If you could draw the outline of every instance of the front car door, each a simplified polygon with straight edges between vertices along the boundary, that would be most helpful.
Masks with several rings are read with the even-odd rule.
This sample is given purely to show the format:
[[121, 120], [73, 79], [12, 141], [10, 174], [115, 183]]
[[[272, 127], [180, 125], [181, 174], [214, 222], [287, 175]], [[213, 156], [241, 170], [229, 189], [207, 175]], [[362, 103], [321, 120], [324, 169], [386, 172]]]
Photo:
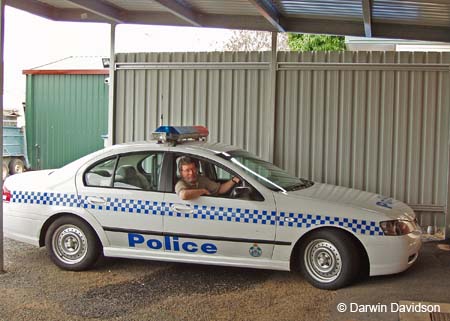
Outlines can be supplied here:
[[271, 259], [275, 243], [276, 219], [276, 211], [273, 194], [265, 191], [259, 192], [245, 180], [244, 176], [238, 175], [235, 170], [229, 169], [219, 157], [212, 159], [190, 155], [188, 155], [198, 159], [200, 175], [205, 175], [217, 181], [222, 182], [237, 176], [248, 186], [253, 189], [252, 197], [231, 198], [229, 194], [213, 196], [202, 196], [196, 199], [184, 201], [174, 192], [174, 186], [179, 176], [176, 162], [179, 157], [187, 154], [172, 152], [168, 158], [172, 163], [174, 177], [171, 192], [166, 193], [165, 202], [170, 208], [169, 214], [165, 217], [164, 226], [164, 234], [176, 240], [180, 254], [189, 259], [189, 256], [198, 257], [211, 263], [256, 267], [274, 267]]

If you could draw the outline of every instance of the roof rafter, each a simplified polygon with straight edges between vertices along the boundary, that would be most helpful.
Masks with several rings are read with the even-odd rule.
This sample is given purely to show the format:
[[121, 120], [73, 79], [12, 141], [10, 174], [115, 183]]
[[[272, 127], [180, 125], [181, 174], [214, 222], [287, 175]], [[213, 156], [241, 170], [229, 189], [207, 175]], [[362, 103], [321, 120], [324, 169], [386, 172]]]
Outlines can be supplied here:
[[55, 20], [55, 16], [57, 12], [57, 9], [53, 7], [43, 3], [35, 1], [12, 0], [6, 0], [5, 4], [12, 7], [29, 12], [33, 14]]
[[371, 0], [361, 0], [362, 2], [362, 7], [363, 19], [364, 23], [365, 37], [370, 38], [372, 37], [372, 7]]
[[255, 6], [260, 13], [277, 31], [281, 32], [285, 32], [286, 28], [280, 23], [280, 14], [278, 10], [272, 5], [267, 2], [263, 0], [248, 0], [249, 2]]
[[65, 0], [75, 5], [80, 8], [84, 9], [94, 14], [102, 17], [117, 23], [125, 23], [121, 18], [122, 12], [114, 7], [98, 1], [86, 0]]
[[153, 0], [162, 6], [174, 15], [180, 18], [194, 26], [199, 27], [203, 26], [202, 25], [200, 21], [200, 16], [198, 13], [191, 9], [182, 5], [175, 0]]

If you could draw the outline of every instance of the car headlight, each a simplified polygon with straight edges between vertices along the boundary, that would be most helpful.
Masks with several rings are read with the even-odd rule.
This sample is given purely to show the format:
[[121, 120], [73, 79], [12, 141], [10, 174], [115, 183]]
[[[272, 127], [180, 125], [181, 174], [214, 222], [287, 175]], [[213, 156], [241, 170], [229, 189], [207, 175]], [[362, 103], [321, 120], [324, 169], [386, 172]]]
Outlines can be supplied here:
[[414, 222], [401, 220], [393, 220], [389, 221], [384, 221], [380, 222], [380, 226], [386, 236], [395, 236], [404, 235], [408, 234], [412, 232], [416, 229]]

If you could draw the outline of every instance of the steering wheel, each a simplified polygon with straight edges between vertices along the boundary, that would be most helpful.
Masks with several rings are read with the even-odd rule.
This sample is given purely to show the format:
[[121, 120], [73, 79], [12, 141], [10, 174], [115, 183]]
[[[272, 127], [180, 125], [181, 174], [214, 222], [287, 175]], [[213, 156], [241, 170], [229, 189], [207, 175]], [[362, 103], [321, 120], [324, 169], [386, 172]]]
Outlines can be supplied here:
[[246, 184], [241, 179], [240, 183], [236, 184], [232, 189], [230, 193], [230, 197], [234, 199], [242, 197], [242, 196], [247, 194], [250, 193], [250, 189], [248, 185], [247, 187]]

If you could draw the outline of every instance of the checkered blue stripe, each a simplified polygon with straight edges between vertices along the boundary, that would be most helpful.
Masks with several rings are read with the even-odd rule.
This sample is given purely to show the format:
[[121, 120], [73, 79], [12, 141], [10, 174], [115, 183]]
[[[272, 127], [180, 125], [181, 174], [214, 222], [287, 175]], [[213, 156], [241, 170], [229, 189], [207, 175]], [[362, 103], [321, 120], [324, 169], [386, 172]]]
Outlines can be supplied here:
[[313, 226], [322, 225], [333, 225], [343, 227], [351, 230], [356, 233], [366, 235], [384, 235], [384, 234], [380, 227], [373, 221], [361, 220], [338, 217], [334, 217], [317, 215], [297, 213], [292, 213], [280, 212], [279, 220], [279, 226], [284, 226], [302, 228], [309, 228]]
[[120, 198], [106, 198], [106, 203], [102, 205], [97, 205], [91, 204], [87, 202], [88, 197], [86, 196], [81, 199], [81, 207], [88, 209], [101, 210], [116, 212], [121, 212], [139, 214], [155, 215], [162, 216], [170, 210], [169, 206], [167, 206], [165, 202], [148, 201]]
[[218, 207], [212, 206], [212, 207], [193, 205], [193, 213], [185, 213], [175, 212], [171, 210], [168, 212], [168, 216], [173, 217], [181, 217], [205, 220], [225, 221], [230, 222], [248, 223], [268, 225], [276, 225], [276, 211], [271, 211], [252, 209], [246, 209], [226, 207]]
[[90, 204], [87, 200], [88, 196], [77, 197], [75, 194], [54, 193], [44, 192], [12, 191], [11, 200], [14, 203], [29, 204], [52, 205], [68, 207], [78, 207], [95, 210], [160, 216], [179, 217], [190, 219], [231, 222], [267, 225], [276, 225], [295, 228], [310, 228], [314, 226], [337, 226], [349, 229], [358, 234], [378, 236], [376, 235], [384, 235], [380, 227], [373, 221], [361, 220], [309, 214], [280, 212], [278, 217], [276, 211], [270, 211], [254, 209], [248, 209], [228, 207], [202, 206], [194, 205], [192, 213], [184, 213], [173, 211], [171, 203], [120, 198], [106, 198], [105, 204], [99, 205]]
[[54, 205], [57, 206], [80, 207], [79, 199], [76, 194], [51, 193], [47, 192], [40, 192], [18, 191], [13, 191], [11, 195], [11, 202], [15, 203], [26, 204]]

